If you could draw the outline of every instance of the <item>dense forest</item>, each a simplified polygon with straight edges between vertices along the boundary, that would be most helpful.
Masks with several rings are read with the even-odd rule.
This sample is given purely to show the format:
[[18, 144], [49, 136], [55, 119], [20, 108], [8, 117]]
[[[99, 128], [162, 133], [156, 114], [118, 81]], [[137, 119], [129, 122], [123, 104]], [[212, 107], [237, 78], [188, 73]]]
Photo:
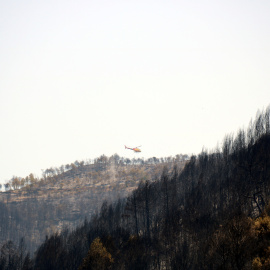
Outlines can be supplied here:
[[113, 201], [104, 201], [98, 213], [93, 214], [91, 218], [75, 228], [66, 228], [47, 237], [35, 252], [34, 256], [30, 256], [27, 252], [22, 239], [18, 246], [9, 241], [1, 247], [0, 269], [74, 270], [95, 269], [211, 269], [270, 269], [270, 209], [269, 205], [270, 191], [270, 107], [263, 111], [258, 113], [254, 121], [250, 122], [248, 128], [239, 130], [236, 135], [226, 135], [220, 148], [210, 151], [204, 150], [197, 156], [192, 156], [182, 169], [175, 164], [173, 168], [163, 167], [162, 171], [157, 179], [153, 181], [145, 180], [127, 196]]

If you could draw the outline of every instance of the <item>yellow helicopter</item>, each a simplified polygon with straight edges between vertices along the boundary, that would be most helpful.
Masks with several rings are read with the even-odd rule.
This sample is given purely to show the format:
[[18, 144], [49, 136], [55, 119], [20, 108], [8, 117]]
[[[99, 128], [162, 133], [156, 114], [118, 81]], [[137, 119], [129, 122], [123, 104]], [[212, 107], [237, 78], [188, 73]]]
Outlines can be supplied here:
[[142, 151], [138, 148], [142, 146], [139, 146], [134, 148], [130, 148], [125, 145], [125, 149], [129, 149], [132, 150], [137, 153], [141, 152]]

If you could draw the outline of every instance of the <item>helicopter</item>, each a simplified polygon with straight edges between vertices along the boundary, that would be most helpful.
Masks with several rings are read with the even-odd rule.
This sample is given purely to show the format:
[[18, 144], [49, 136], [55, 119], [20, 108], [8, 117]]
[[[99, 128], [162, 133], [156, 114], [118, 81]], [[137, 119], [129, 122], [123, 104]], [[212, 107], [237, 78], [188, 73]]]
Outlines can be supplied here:
[[138, 153], [142, 151], [138, 148], [142, 146], [139, 146], [134, 148], [130, 148], [125, 145], [125, 149], [129, 149], [135, 151], [133, 152]]

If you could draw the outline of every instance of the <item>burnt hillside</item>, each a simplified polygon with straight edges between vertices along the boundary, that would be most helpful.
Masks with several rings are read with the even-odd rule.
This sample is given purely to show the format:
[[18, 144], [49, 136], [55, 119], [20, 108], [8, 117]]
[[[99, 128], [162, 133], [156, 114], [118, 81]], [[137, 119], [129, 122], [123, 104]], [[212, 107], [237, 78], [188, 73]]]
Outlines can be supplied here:
[[[94, 264], [102, 265], [106, 269], [233, 269], [269, 269], [269, 253], [267, 249], [270, 245], [270, 212], [266, 205], [270, 202], [270, 109], [257, 116], [255, 121], [251, 123], [247, 130], [240, 130], [236, 136], [226, 136], [221, 148], [212, 152], [204, 151], [197, 156], [192, 156], [181, 172], [175, 168], [171, 170], [164, 168], [159, 181], [147, 181], [136, 189], [125, 199], [111, 204], [103, 203], [100, 213], [74, 231], [54, 235], [45, 241], [39, 248], [33, 261], [36, 269], [87, 269]], [[95, 256], [103, 256], [96, 263]], [[53, 246], [56, 253], [49, 252]]]
[[85, 218], [90, 219], [92, 215], [98, 211], [104, 200], [111, 202], [129, 195], [133, 190], [137, 188], [140, 182], [151, 181], [156, 181], [165, 165], [171, 168], [176, 164], [182, 169], [188, 157], [180, 155], [174, 158], [168, 158], [162, 159], [152, 158], [145, 161], [142, 159], [136, 159], [132, 160], [121, 158], [117, 155], [110, 157], [104, 155], [91, 162], [76, 162], [57, 168], [51, 168], [44, 171], [42, 179], [37, 179], [31, 174], [25, 178], [15, 177], [5, 185], [7, 192], [0, 192], [0, 210], [1, 214], [0, 225], [0, 241], [2, 244], [11, 239], [14, 243], [18, 243], [23, 236], [27, 249], [33, 252], [42, 241], [48, 236], [54, 233], [59, 232], [64, 228], [74, 228], [83, 222]]

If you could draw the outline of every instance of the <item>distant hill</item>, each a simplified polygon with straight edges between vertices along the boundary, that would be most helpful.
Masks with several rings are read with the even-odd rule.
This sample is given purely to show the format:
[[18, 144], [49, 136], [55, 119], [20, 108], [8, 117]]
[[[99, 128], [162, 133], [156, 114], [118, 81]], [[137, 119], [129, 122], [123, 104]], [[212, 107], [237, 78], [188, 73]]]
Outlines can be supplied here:
[[139, 184], [148, 181], [152, 182], [158, 180], [165, 165], [170, 171], [175, 166], [182, 170], [188, 158], [188, 155], [178, 155], [174, 157], [163, 158], [159, 159], [154, 157], [146, 160], [140, 158], [131, 160], [126, 158], [122, 158], [116, 154], [110, 157], [103, 155], [90, 162], [76, 161], [70, 164], [64, 165], [59, 168], [50, 168], [44, 171], [42, 179], [37, 179], [31, 174], [25, 178], [15, 177], [5, 184], [6, 192], [0, 192], [0, 211], [1, 215], [0, 224], [0, 243], [10, 240], [17, 244], [23, 236], [29, 251], [34, 252], [38, 245], [48, 236], [60, 231], [64, 228], [74, 228], [83, 222], [85, 218], [90, 219], [92, 215], [98, 211], [105, 200], [112, 202], [125, 197], [138, 187]]

